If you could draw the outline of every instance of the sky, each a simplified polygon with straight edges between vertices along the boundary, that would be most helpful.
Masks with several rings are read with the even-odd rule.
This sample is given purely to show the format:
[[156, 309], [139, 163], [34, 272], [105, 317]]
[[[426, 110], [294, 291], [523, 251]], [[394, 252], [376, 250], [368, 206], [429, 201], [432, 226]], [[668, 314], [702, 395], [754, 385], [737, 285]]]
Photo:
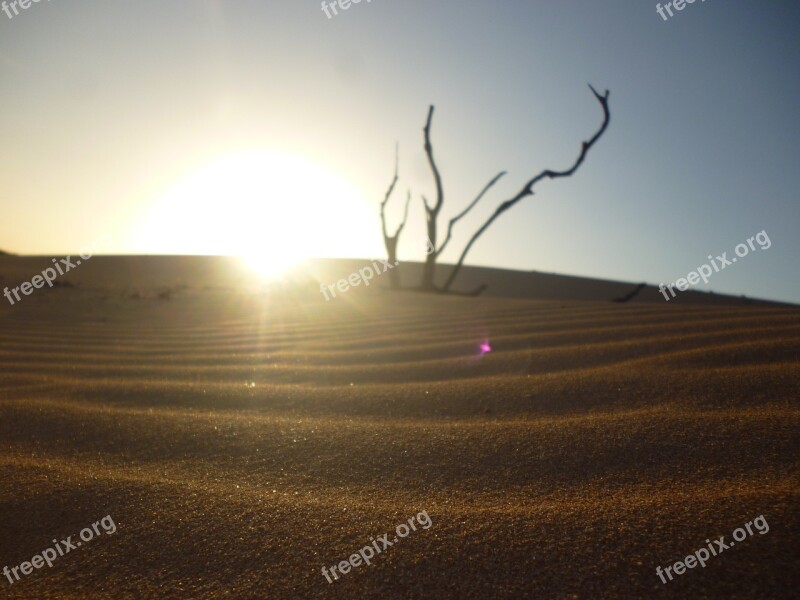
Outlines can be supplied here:
[[278, 267], [303, 256], [383, 258], [378, 207], [393, 175], [395, 144], [399, 143], [399, 184], [388, 210], [391, 229], [398, 224], [408, 189], [412, 192], [411, 212], [398, 250], [401, 260], [423, 259], [424, 215], [420, 195], [436, 194], [423, 149], [422, 130], [430, 103], [435, 105], [431, 139], [446, 191], [440, 227], [467, 205], [496, 173], [509, 172], [455, 230], [442, 262], [454, 262], [471, 235], [495, 209], [542, 169], [568, 169], [603, 117], [586, 83], [610, 92], [611, 124], [574, 177], [545, 182], [492, 226], [471, 249], [467, 264], [651, 283], [674, 282], [702, 264], [765, 231], [771, 245], [751, 251], [696, 289], [800, 303], [797, 260], [800, 253], [799, 161], [800, 5], [793, 1], [697, 0], [664, 22], [651, 1], [524, 0], [476, 1], [362, 0], [328, 19], [318, 0], [136, 0], [48, 0], [0, 19], [0, 250], [58, 257], [103, 240], [97, 252], [115, 254], [243, 254]]

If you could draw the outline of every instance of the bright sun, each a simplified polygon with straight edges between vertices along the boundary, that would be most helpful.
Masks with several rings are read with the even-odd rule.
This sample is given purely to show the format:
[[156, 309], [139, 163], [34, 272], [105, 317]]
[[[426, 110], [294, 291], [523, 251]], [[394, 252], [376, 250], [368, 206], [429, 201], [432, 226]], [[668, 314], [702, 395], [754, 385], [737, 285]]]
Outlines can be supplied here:
[[290, 267], [309, 257], [356, 256], [369, 253], [365, 243], [375, 229], [374, 210], [356, 187], [335, 172], [298, 156], [268, 152], [242, 152], [225, 156], [200, 167], [160, 195], [142, 223], [137, 238], [137, 248], [146, 253], [228, 255], [241, 256], [254, 271], [267, 278], [278, 276]]

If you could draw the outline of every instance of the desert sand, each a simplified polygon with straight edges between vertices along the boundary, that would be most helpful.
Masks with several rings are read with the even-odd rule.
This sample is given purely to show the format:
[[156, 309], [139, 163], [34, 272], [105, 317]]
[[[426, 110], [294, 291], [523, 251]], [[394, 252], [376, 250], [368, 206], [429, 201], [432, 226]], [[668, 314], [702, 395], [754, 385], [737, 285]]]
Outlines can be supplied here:
[[[14, 584], [0, 578], [1, 598], [787, 598], [797, 597], [800, 518], [800, 407], [800, 308], [729, 300], [659, 303], [651, 291], [626, 304], [609, 301], [619, 292], [585, 282], [566, 291], [533, 285], [526, 298], [438, 296], [358, 287], [329, 303], [310, 285], [245, 290], [219, 259], [98, 257], [64, 278], [73, 285], [37, 291], [12, 308], [3, 298], [0, 318], [0, 566], [15, 566], [109, 514], [118, 528], [113, 535], [102, 534]], [[670, 565], [763, 514], [770, 527], [663, 585], [655, 570]], [[330, 584], [321, 573], [423, 510], [432, 523]], [[50, 259], [1, 258], [2, 285], [17, 285], [46, 266]]]

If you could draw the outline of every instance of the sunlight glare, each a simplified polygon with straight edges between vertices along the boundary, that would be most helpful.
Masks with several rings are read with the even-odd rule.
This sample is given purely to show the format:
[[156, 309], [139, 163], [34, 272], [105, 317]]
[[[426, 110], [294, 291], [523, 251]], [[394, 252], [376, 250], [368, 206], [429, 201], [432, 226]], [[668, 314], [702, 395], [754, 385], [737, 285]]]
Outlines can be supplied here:
[[[201, 167], [162, 194], [142, 224], [136, 242], [148, 253], [219, 255], [241, 256], [248, 267], [266, 279], [277, 277], [296, 264], [310, 257], [353, 256], [365, 253], [365, 241], [376, 232], [374, 210], [365, 200], [361, 191], [344, 178], [329, 169], [298, 156], [264, 151], [258, 152], [243, 152], [226, 156]], [[352, 231], [359, 231], [361, 236], [347, 235]]]

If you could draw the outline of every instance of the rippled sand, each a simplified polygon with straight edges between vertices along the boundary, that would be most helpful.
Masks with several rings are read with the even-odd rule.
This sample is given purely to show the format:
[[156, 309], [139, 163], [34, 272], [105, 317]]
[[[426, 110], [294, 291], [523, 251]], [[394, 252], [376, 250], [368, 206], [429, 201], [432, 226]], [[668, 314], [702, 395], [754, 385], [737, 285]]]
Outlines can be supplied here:
[[[796, 597], [800, 486], [800, 407], [800, 310], [792, 308], [433, 297], [414, 293], [351, 293], [333, 303], [302, 293], [249, 294], [230, 290], [188, 289], [163, 297], [77, 288], [48, 291], [0, 311], [0, 565], [14, 566], [109, 514], [118, 526], [116, 534], [100, 536], [12, 585], [0, 578], [0, 596], [15, 598], [519, 598]], [[655, 572], [763, 513], [770, 527], [664, 586]], [[338, 563], [424, 509], [434, 521], [330, 585], [320, 570]], [[480, 344], [488, 342], [493, 350], [481, 357]]]

